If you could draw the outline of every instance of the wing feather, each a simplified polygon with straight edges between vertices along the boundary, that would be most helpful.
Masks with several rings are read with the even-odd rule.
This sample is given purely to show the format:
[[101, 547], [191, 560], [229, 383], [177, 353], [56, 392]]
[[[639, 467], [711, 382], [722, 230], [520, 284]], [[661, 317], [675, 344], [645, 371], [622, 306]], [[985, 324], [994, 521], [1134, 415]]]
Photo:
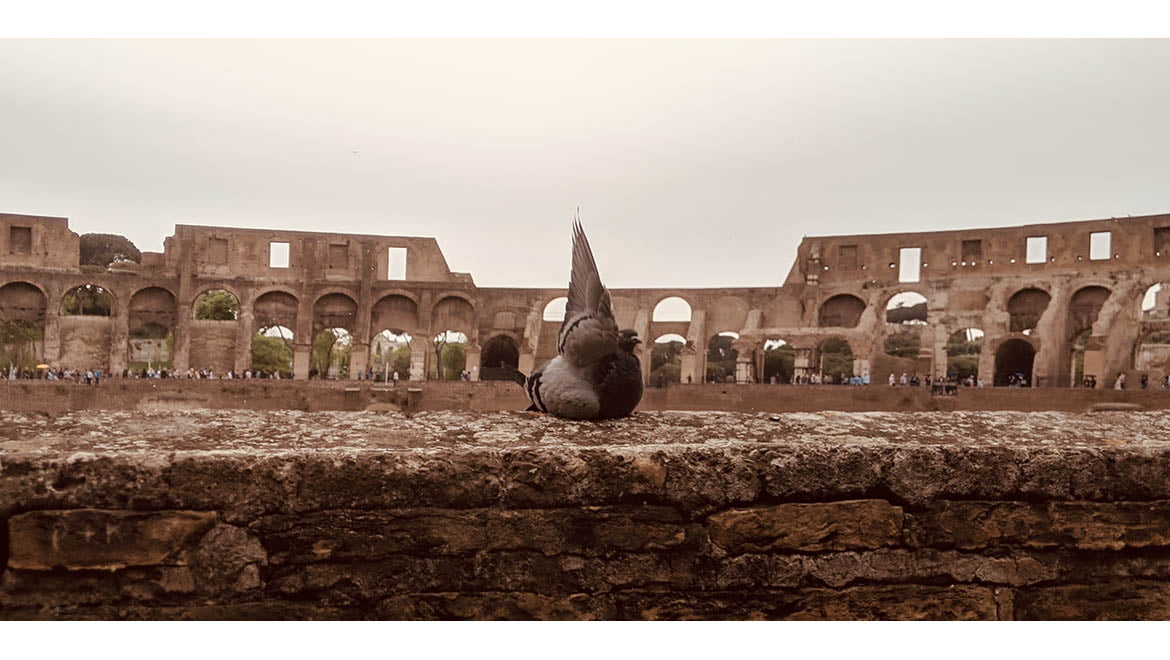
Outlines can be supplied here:
[[558, 336], [558, 353], [574, 366], [583, 367], [617, 351], [618, 330], [609, 292], [602, 284], [591, 248], [578, 218], [573, 224], [572, 264], [565, 318]]

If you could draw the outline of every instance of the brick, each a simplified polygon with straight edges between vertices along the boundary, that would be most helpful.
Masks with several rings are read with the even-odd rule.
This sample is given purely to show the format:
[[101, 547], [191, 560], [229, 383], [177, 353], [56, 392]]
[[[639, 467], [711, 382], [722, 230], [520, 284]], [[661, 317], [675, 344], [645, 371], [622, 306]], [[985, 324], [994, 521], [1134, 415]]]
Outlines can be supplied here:
[[79, 509], [30, 512], [13, 516], [9, 521], [9, 568], [28, 570], [50, 570], [61, 568], [72, 570], [101, 569], [117, 569], [129, 566], [183, 566], [188, 564], [190, 554], [200, 539], [217, 521], [215, 512], [185, 511], [162, 511], [146, 513], [116, 510]]
[[903, 516], [901, 508], [893, 506], [882, 500], [857, 500], [828, 503], [804, 504], [786, 504], [724, 511], [710, 516], [707, 521], [712, 541], [729, 553], [783, 551], [810, 551], [865, 549], [898, 545]]

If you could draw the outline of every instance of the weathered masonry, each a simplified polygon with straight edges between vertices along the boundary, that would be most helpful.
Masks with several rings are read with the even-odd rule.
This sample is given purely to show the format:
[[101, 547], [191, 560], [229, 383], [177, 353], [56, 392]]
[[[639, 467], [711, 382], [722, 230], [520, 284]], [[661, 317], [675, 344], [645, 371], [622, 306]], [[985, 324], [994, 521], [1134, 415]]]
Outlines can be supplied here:
[[[693, 289], [616, 289], [612, 291], [617, 320], [651, 341], [670, 334], [684, 338], [679, 367], [681, 382], [704, 382], [708, 344], [715, 335], [734, 336], [735, 379], [742, 383], [765, 381], [765, 346], [787, 345], [792, 351], [795, 376], [825, 370], [826, 344], [847, 355], [854, 374], [882, 383], [891, 373], [946, 374], [949, 351], [956, 337], [979, 338], [977, 374], [989, 385], [1018, 379], [1036, 386], [1112, 386], [1121, 373], [1133, 384], [1143, 375], [1156, 382], [1170, 372], [1170, 268], [1170, 214], [981, 230], [806, 238], [782, 287]], [[292, 347], [291, 371], [297, 379], [309, 377], [313, 338], [324, 329], [342, 329], [353, 341], [344, 375], [365, 372], [385, 348], [378, 338], [386, 331], [409, 339], [411, 378], [427, 378], [437, 357], [431, 338], [448, 331], [466, 336], [466, 364], [473, 377], [486, 376], [503, 361], [525, 371], [555, 354], [556, 302], [565, 290], [477, 287], [469, 274], [451, 272], [435, 239], [186, 226], [178, 225], [161, 253], [143, 253], [142, 265], [121, 262], [102, 272], [84, 272], [78, 265], [79, 239], [63, 218], [0, 214], [0, 322], [20, 321], [36, 329], [36, 359], [60, 368], [100, 368], [117, 373], [144, 360], [156, 360], [180, 371], [195, 368], [242, 372], [252, 364], [253, 337], [259, 332], [278, 328]], [[239, 307], [233, 320], [197, 320], [194, 311], [198, 298], [209, 291], [227, 291]], [[110, 297], [97, 314], [69, 296], [80, 287]], [[912, 353], [888, 351], [896, 339]], [[649, 375], [650, 351], [641, 355]]]
[[416, 414], [199, 411], [179, 413], [8, 414], [0, 445], [0, 619], [1168, 619], [1170, 610], [1170, 417], [1162, 413], [828, 413], [780, 414], [641, 412], [627, 419], [592, 424], [517, 413], [435, 412]]

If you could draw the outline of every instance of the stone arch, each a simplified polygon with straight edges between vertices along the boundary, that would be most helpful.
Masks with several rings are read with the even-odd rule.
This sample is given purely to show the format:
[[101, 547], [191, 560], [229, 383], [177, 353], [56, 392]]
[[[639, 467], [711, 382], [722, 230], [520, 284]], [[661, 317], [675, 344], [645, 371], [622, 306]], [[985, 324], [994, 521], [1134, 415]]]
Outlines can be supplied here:
[[831, 336], [822, 340], [817, 346], [817, 356], [814, 371], [818, 372], [827, 380], [837, 382], [843, 374], [846, 378], [856, 375], [854, 364], [856, 355], [851, 344], [846, 338], [839, 336]]
[[1036, 329], [1040, 319], [1050, 303], [1051, 297], [1049, 293], [1039, 288], [1033, 287], [1027, 287], [1017, 291], [1009, 297], [1006, 308], [1009, 315], [1009, 332], [1029, 332]]
[[652, 387], [664, 387], [682, 382], [682, 351], [686, 344], [686, 337], [673, 333], [666, 333], [654, 339], [650, 347], [651, 355], [648, 385]]
[[741, 298], [732, 296], [724, 296], [719, 298], [705, 308], [707, 329], [718, 331], [739, 331], [745, 327], [750, 308], [749, 304]]
[[484, 344], [481, 353], [479, 376], [480, 380], [510, 380], [514, 370], [519, 367], [519, 344], [514, 337], [506, 333], [501, 333], [493, 336]]
[[381, 382], [393, 381], [393, 374], [397, 372], [400, 380], [409, 380], [412, 369], [413, 351], [412, 342], [414, 338], [410, 333], [405, 331], [385, 328], [374, 332], [371, 341], [369, 356], [369, 367], [373, 380]]
[[545, 322], [563, 322], [566, 314], [566, 308], [568, 300], [567, 296], [561, 296], [552, 299], [545, 304], [541, 313], [541, 320]]
[[340, 291], [333, 291], [319, 296], [314, 303], [313, 314], [313, 330], [315, 335], [322, 330], [334, 328], [344, 329], [351, 334], [356, 331], [356, 324], [358, 304], [354, 298], [349, 293]]
[[995, 367], [993, 383], [996, 386], [1011, 386], [1031, 387], [1035, 358], [1037, 350], [1033, 343], [1026, 337], [1007, 337], [998, 343], [995, 354]]
[[1112, 293], [1110, 289], [1097, 285], [1083, 286], [1075, 292], [1070, 299], [1068, 310], [1069, 322], [1067, 334], [1069, 339], [1087, 331], [1091, 331], [1105, 303]]
[[467, 352], [470, 345], [470, 338], [468, 334], [457, 329], [448, 328], [438, 332], [430, 341], [433, 349], [428, 370], [428, 378], [442, 380], [458, 380], [466, 366]]
[[461, 332], [471, 338], [475, 324], [475, 308], [463, 295], [452, 295], [441, 299], [433, 306], [431, 318], [431, 329], [439, 331], [453, 330]]
[[24, 281], [12, 281], [0, 286], [0, 329], [5, 330], [0, 340], [0, 369], [33, 370], [44, 356], [44, 324], [48, 297], [40, 287]]
[[662, 297], [656, 301], [652, 309], [651, 322], [690, 322], [693, 317], [694, 306], [690, 300], [676, 294], [670, 294]]
[[297, 326], [299, 303], [297, 296], [283, 289], [273, 289], [262, 293], [256, 298], [252, 306], [255, 326], [259, 332], [266, 328], [278, 326], [294, 330]]
[[382, 296], [372, 308], [372, 327], [373, 335], [385, 330], [406, 331], [415, 331], [419, 328], [418, 307], [417, 302], [409, 297], [396, 293]]
[[112, 316], [116, 303], [116, 299], [110, 290], [91, 282], [82, 284], [72, 287], [63, 294], [61, 301], [61, 314], [68, 316], [92, 316], [107, 317]]
[[[202, 290], [194, 299], [192, 305], [192, 312], [194, 320], [220, 322], [234, 322], [238, 320], [241, 304], [239, 294], [229, 289], [217, 286]], [[231, 300], [227, 301], [217, 294], [226, 294], [231, 296]]]
[[818, 326], [823, 327], [831, 327], [852, 328], [857, 326], [866, 307], [866, 303], [857, 296], [850, 294], [837, 294], [827, 299], [821, 306], [818, 317]]
[[928, 298], [917, 290], [902, 290], [887, 297], [884, 304], [886, 324], [914, 325], [926, 325], [928, 321]]
[[129, 361], [129, 368], [134, 371], [150, 368], [168, 369], [172, 366], [174, 330], [177, 320], [177, 299], [171, 291], [162, 287], [152, 286], [139, 289], [129, 298], [129, 337], [128, 341]]

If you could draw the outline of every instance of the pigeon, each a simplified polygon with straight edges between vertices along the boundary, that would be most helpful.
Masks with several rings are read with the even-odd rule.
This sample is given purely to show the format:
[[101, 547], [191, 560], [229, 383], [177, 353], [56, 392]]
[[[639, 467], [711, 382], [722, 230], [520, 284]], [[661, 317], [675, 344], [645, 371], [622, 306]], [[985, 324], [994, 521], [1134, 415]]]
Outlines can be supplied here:
[[573, 224], [572, 264], [565, 317], [557, 338], [558, 355], [535, 370], [523, 383], [532, 404], [527, 410], [550, 413], [560, 417], [585, 420], [617, 418], [629, 415], [640, 401], [643, 390], [641, 364], [633, 349], [641, 342], [634, 329], [618, 329], [608, 290], [602, 285], [590, 246], [578, 218]]

